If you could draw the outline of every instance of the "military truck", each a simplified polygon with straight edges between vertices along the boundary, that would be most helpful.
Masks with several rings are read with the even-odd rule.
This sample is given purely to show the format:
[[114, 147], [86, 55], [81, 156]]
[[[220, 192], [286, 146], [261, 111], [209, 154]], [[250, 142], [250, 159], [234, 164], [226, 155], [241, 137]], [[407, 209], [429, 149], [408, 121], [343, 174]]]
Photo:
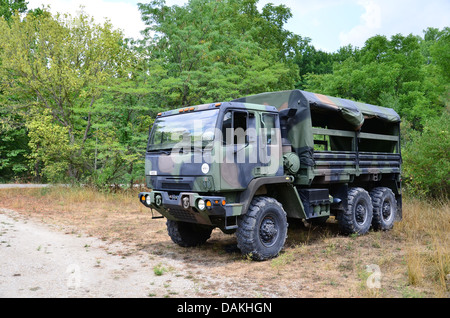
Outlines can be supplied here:
[[153, 217], [167, 217], [168, 234], [175, 243], [186, 248], [206, 243], [214, 227], [230, 234], [236, 233], [237, 245], [241, 252], [255, 260], [264, 260], [276, 257], [284, 246], [287, 235], [288, 221], [295, 219], [314, 224], [324, 223], [331, 217], [337, 220], [341, 233], [364, 235], [371, 227], [375, 230], [390, 230], [396, 220], [402, 218], [401, 165], [399, 115], [391, 109], [299, 90], [257, 94], [225, 102], [186, 107], [159, 113], [150, 132], [145, 159], [146, 186], [152, 191], [139, 193], [140, 202], [152, 210]]

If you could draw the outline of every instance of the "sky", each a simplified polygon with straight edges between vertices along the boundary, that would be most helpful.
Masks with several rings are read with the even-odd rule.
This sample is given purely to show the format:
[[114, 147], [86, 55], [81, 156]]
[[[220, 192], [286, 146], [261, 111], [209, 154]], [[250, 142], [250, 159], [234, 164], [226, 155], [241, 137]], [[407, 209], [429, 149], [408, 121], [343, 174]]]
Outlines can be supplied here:
[[[290, 8], [293, 16], [285, 25], [286, 29], [303, 37], [309, 37], [314, 48], [329, 52], [335, 52], [341, 47], [350, 44], [356, 47], [362, 47], [367, 39], [376, 35], [384, 35], [389, 38], [398, 33], [405, 35], [411, 34], [423, 36], [423, 30], [429, 27], [442, 28], [450, 25], [450, 0], [259, 0], [258, 5], [260, 9], [267, 3], [272, 3], [276, 5], [283, 4]], [[56, 12], [76, 14], [82, 4], [84, 11], [95, 18], [99, 24], [106, 16], [116, 28], [123, 30], [126, 37], [140, 38], [140, 31], [145, 28], [138, 10], [137, 2], [147, 3], [147, 0], [28, 0], [28, 9], [50, 5], [51, 11]], [[166, 0], [167, 5], [182, 5], [188, 2], [187, 0]]]

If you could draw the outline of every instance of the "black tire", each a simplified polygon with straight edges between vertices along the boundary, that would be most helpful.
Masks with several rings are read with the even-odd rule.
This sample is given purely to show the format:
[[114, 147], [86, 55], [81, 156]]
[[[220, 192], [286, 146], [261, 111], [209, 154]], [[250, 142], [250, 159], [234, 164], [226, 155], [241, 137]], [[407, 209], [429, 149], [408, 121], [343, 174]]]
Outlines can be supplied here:
[[287, 230], [288, 226], [286, 213], [280, 203], [275, 199], [268, 197], [255, 197], [251, 203], [247, 213], [238, 218], [238, 228], [236, 234], [238, 247], [244, 255], [248, 255], [254, 260], [261, 261], [269, 259], [277, 256], [283, 247], [287, 236]]
[[339, 227], [342, 233], [347, 234], [356, 234], [361, 235], [367, 233], [369, 230], [371, 225], [373, 214], [373, 207], [372, 202], [370, 196], [368, 192], [362, 188], [351, 188], [348, 192], [348, 206], [346, 211], [338, 214], [338, 221]]
[[392, 229], [395, 221], [397, 217], [397, 202], [394, 194], [392, 190], [386, 187], [379, 187], [373, 189], [370, 194], [372, 200], [373, 208], [373, 216], [372, 225], [375, 230], [382, 230], [384, 231]]
[[205, 243], [210, 237], [213, 229], [212, 227], [193, 223], [182, 222], [171, 220], [167, 220], [166, 226], [167, 224], [168, 233], [171, 238], [173, 242], [183, 247], [191, 247], [201, 245]]

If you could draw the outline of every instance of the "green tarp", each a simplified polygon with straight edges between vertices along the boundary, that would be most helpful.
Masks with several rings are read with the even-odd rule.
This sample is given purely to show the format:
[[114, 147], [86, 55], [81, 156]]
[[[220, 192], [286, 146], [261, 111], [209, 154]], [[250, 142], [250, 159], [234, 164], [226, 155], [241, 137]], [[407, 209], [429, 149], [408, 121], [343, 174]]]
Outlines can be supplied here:
[[291, 142], [292, 146], [299, 156], [302, 163], [311, 166], [313, 165], [312, 154], [314, 148], [314, 144], [312, 130], [312, 126], [319, 126], [331, 128], [358, 131], [364, 124], [365, 119], [371, 119], [375, 118], [385, 123], [400, 123], [400, 116], [392, 109], [319, 94], [298, 90], [288, 90], [290, 91], [270, 92], [240, 98], [232, 101], [239, 102], [259, 104], [274, 106], [280, 111], [287, 108], [296, 108], [297, 112], [294, 118], [290, 118], [288, 124], [288, 138]]

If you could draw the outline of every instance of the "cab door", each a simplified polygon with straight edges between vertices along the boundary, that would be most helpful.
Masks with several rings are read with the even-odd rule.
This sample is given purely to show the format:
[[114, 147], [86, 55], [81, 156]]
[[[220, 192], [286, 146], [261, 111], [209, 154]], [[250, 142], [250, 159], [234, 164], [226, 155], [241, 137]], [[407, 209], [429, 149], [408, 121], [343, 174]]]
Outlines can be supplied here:
[[260, 165], [255, 168], [255, 176], [276, 176], [283, 175], [283, 170], [281, 136], [278, 117], [278, 114], [272, 113], [266, 113], [264, 112], [259, 114], [260, 118], [260, 127], [258, 137], [258, 158]]
[[239, 109], [230, 109], [224, 113], [221, 127], [223, 139], [222, 144], [222, 162], [220, 163], [221, 185], [221, 190], [242, 190], [246, 189], [249, 183], [254, 177], [253, 168], [258, 165], [257, 150], [256, 121], [255, 112]]

